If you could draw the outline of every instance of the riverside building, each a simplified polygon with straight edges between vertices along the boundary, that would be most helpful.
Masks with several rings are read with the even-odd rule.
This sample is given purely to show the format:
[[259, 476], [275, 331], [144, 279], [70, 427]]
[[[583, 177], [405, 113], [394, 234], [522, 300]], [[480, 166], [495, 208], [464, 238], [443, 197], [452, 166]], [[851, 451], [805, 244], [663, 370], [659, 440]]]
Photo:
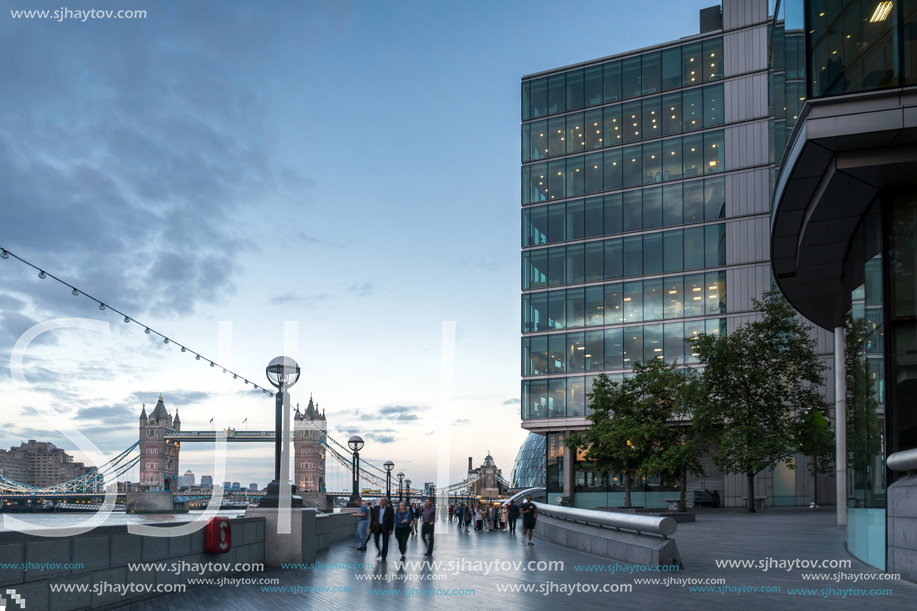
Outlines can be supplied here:
[[[562, 444], [566, 434], [589, 426], [587, 393], [598, 373], [620, 381], [633, 362], [659, 358], [692, 366], [696, 361], [684, 339], [699, 333], [728, 333], [753, 316], [752, 301], [771, 285], [771, 186], [776, 173], [773, 140], [776, 104], [770, 100], [769, 15], [766, 0], [729, 0], [700, 12], [700, 35], [526, 76], [522, 79], [521, 132], [522, 273], [522, 428], [546, 436], [545, 471], [548, 502], [569, 496], [576, 507], [614, 506], [623, 504], [623, 478], [614, 473], [596, 473], [581, 455], [572, 458]], [[783, 466], [758, 474], [753, 495], [766, 497], [768, 505], [809, 505], [814, 483], [799, 455], [796, 470]], [[741, 506], [747, 493], [744, 476], [720, 474], [707, 459], [707, 478], [689, 478], [687, 490], [718, 489], [725, 506]], [[664, 498], [678, 496], [677, 481], [647, 473], [634, 483], [634, 504], [664, 507]], [[817, 331], [819, 355], [829, 364], [833, 359], [832, 332], [821, 328]], [[834, 504], [834, 480], [819, 478], [819, 504]], [[833, 381], [826, 390], [828, 402], [834, 403]]]

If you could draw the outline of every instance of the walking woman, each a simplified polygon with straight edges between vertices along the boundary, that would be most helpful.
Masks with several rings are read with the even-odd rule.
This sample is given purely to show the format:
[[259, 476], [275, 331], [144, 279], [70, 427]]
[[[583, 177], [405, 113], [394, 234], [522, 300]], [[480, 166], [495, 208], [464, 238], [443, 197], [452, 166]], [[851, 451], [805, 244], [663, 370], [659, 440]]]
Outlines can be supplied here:
[[469, 532], [469, 526], [471, 523], [473, 518], [472, 511], [470, 504], [468, 505], [463, 505], [462, 517], [464, 525], [464, 529], [466, 533]]
[[401, 561], [404, 561], [407, 547], [407, 541], [411, 533], [411, 523], [413, 519], [413, 512], [407, 508], [406, 504], [403, 501], [399, 503], [398, 508], [394, 515], [395, 533], [401, 555]]

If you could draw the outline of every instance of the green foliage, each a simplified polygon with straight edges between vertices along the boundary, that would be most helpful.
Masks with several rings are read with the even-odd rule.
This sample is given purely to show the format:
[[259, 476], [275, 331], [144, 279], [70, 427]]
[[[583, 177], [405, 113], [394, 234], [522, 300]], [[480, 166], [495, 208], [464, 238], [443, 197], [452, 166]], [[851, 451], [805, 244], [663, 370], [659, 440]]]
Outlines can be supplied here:
[[798, 451], [804, 455], [815, 458], [808, 466], [809, 472], [815, 477], [818, 473], [827, 474], [832, 473], [833, 465], [832, 461], [835, 451], [834, 434], [830, 427], [830, 423], [823, 415], [820, 409], [812, 408], [803, 414], [797, 423], [797, 433]]
[[823, 412], [828, 408], [818, 389], [824, 384], [825, 365], [817, 358], [815, 340], [808, 336], [811, 326], [803, 322], [778, 290], [772, 288], [753, 304], [763, 317], [739, 327], [726, 337], [705, 333], [689, 341], [703, 366], [699, 388], [704, 398], [694, 405], [694, 423], [702, 433], [715, 440], [718, 446], [712, 462], [724, 473], [746, 473], [750, 482], [755, 473], [783, 462], [793, 469], [793, 456], [800, 444], [797, 414], [808, 414], [814, 411]]
[[[850, 464], [855, 474], [866, 473], [873, 458], [882, 454], [883, 421], [879, 414], [876, 383], [871, 373], [865, 351], [866, 323], [863, 317], [855, 318], [848, 312], [846, 327], [846, 342], [845, 365], [847, 395], [846, 399], [847, 417], [847, 447]], [[870, 359], [876, 364], [882, 361]]]

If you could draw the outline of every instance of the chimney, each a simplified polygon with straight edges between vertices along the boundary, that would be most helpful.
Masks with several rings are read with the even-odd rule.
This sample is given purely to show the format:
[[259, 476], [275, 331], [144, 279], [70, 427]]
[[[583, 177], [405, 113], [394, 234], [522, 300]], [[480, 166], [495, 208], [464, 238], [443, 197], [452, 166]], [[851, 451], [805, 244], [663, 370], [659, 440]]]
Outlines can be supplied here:
[[472, 463], [472, 457], [469, 457], [468, 460], [468, 471], [472, 471], [473, 470]]

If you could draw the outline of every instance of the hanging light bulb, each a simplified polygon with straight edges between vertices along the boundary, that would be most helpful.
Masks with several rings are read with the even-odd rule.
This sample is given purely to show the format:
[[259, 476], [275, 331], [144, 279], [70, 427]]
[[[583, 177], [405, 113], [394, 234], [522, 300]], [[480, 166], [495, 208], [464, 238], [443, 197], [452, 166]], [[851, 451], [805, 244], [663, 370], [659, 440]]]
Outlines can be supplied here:
[[79, 296], [80, 292], [76, 289], [74, 289], [76, 288], [72, 289], [72, 295], [75, 296]]
[[2, 257], [2, 259], [7, 259], [9, 258], [9, 254], [7, 251], [3, 250], [4, 251], [0, 252], [0, 257]]
[[210, 362], [210, 366], [213, 367], [216, 365], [212, 362]]
[[237, 379], [237, 375], [235, 373], [233, 376], [233, 379]]
[[124, 317], [124, 322], [127, 323], [131, 322], [130, 321], [130, 318], [127, 316]]
[[101, 310], [105, 310], [105, 305], [102, 303], [99, 304], [99, 309]]
[[200, 355], [196, 355], [196, 360], [200, 360], [201, 359]]
[[151, 332], [152, 331], [148, 328], [146, 328], [145, 331], [146, 334], [150, 334]]
[[39, 276], [40, 279], [44, 279], [46, 278], [46, 274], [44, 271], [40, 271]]
[[169, 343], [169, 339], [168, 338], [164, 338], [164, 343], [167, 344]]
[[224, 367], [223, 372], [223, 373], [227, 373], [227, 371]]
[[184, 347], [182, 347], [181, 350], [181, 352], [186, 352], [186, 348]]

